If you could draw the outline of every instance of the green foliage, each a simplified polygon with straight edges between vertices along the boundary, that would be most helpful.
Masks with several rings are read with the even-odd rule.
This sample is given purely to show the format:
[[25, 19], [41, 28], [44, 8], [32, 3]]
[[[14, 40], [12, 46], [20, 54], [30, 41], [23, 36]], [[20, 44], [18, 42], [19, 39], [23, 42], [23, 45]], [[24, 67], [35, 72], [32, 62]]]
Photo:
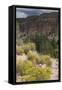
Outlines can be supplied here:
[[[20, 59], [16, 58], [17, 59], [19, 60], [16, 60], [16, 72], [21, 74], [20, 75], [20, 76], [18, 80], [16, 81], [23, 81], [21, 82], [29, 81], [48, 80], [50, 79], [52, 73], [50, 72], [52, 72], [51, 67], [52, 63], [50, 55], [51, 56], [52, 56], [56, 58], [58, 57], [58, 47], [55, 42], [53, 39], [53, 41], [49, 41], [47, 37], [46, 39], [46, 36], [45, 36], [40, 33], [36, 33], [33, 35], [29, 36], [28, 41], [25, 42], [25, 41], [19, 45], [16, 45], [16, 53], [21, 54], [19, 55], [23, 56], [23, 54], [27, 56], [27, 60], [22, 59], [24, 58], [18, 58]], [[45, 66], [47, 67], [42, 67], [43, 64], [47, 65]], [[41, 67], [40, 65], [41, 63]]]
[[17, 60], [16, 64], [16, 68], [17, 72], [19, 72], [21, 76], [21, 80], [24, 81], [28, 81], [41, 80], [45, 80], [50, 79], [51, 75], [51, 68], [47, 67], [45, 68], [39, 67], [35, 65], [30, 61]]
[[45, 80], [49, 80], [51, 76], [51, 68], [47, 68], [49, 67], [45, 68], [35, 67], [33, 67], [27, 70], [29, 71], [27, 71], [28, 73], [20, 78], [22, 79], [20, 80], [25, 81], [34, 81]]
[[53, 57], [58, 58], [59, 55], [57, 54], [59, 53], [58, 50], [58, 41], [55, 41], [54, 37], [52, 41], [51, 42], [51, 43], [53, 47], [53, 56], [52, 54]]
[[16, 71], [20, 73], [21, 75], [25, 75], [28, 69], [32, 68], [34, 66], [32, 62], [30, 61], [17, 60], [16, 61]]
[[23, 65], [24, 61], [19, 59], [20, 60], [16, 60], [16, 72], [19, 72], [22, 76], [23, 73], [22, 68], [23, 70]]
[[52, 64], [52, 62], [50, 58], [52, 58], [48, 55], [41, 55], [40, 58], [40, 63], [42, 64], [46, 64], [47, 66], [51, 66]]
[[36, 77], [37, 80], [45, 80], [50, 79], [51, 73], [51, 68], [45, 67], [47, 68], [35, 67], [33, 71], [32, 69], [32, 75]]
[[28, 47], [29, 45], [31, 50], [36, 50], [36, 46], [35, 43], [31, 42], [27, 43], [28, 45]]
[[54, 38], [52, 41], [47, 38], [46, 36], [41, 33], [36, 33], [31, 35], [30, 34], [29, 39], [27, 36], [28, 41], [34, 42], [36, 46], [37, 51], [43, 54], [49, 54], [54, 57], [56, 57], [55, 54], [56, 56], [55, 52], [55, 49], [59, 48], [58, 47], [58, 45], [56, 41], [55, 40]]
[[26, 53], [30, 50], [35, 50], [36, 48], [35, 44], [30, 42], [26, 43], [21, 47], [23, 48], [25, 53], [28, 54]]
[[57, 58], [59, 57], [59, 53], [58, 49], [54, 49], [54, 57]]
[[19, 54], [23, 54], [24, 53], [24, 49], [20, 46], [16, 46], [16, 53]]
[[36, 51], [32, 51], [30, 50], [27, 55], [28, 55], [29, 60], [30, 60], [34, 63], [39, 63], [40, 58], [38, 53]]
[[56, 42], [54, 38], [53, 38], [51, 42], [51, 43], [53, 47], [53, 48], [57, 48], [58, 43]]
[[[46, 36], [42, 35], [42, 33], [35, 33], [35, 34], [33, 34], [28, 37], [27, 35], [26, 39], [28, 40], [26, 42], [24, 41], [24, 43], [21, 46], [20, 48], [21, 50], [18, 49], [18, 50], [16, 49], [17, 52], [19, 53], [23, 53], [24, 52], [26, 54], [29, 52], [29, 50], [37, 50], [39, 53], [42, 53], [42, 54], [50, 54], [52, 57], [58, 57], [58, 44], [53, 37], [53, 40], [49, 40]], [[25, 40], [25, 39], [24, 39]], [[33, 42], [34, 42], [34, 43]], [[23, 50], [22, 50], [23, 49]]]
[[35, 44], [31, 42], [27, 43], [25, 43], [19, 46], [16, 46], [16, 52], [20, 54], [24, 53], [28, 54], [26, 53], [30, 50], [35, 50], [36, 48]]
[[42, 72], [41, 70], [42, 76], [42, 80], [49, 80], [51, 77], [51, 73], [52, 75], [51, 71], [52, 71], [50, 67], [45, 67], [47, 68], [42, 68]]

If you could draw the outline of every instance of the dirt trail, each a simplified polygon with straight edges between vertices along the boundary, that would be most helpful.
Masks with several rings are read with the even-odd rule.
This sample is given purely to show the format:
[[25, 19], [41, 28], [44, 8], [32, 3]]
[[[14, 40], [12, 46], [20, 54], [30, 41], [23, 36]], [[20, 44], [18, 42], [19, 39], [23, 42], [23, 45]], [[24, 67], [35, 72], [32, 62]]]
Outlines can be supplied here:
[[52, 61], [52, 73], [51, 80], [58, 80], [58, 61], [55, 59], [51, 59]]

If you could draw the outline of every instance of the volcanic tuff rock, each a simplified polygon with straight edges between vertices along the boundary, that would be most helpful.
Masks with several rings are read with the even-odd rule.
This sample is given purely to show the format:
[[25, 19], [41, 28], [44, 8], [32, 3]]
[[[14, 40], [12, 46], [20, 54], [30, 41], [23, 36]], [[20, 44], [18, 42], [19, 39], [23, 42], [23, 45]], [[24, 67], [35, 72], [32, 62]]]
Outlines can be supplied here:
[[58, 14], [59, 16], [58, 12], [53, 12], [51, 13], [44, 13], [40, 15], [36, 16], [30, 16], [26, 18], [17, 18], [16, 21], [17, 22], [16, 25], [16, 30], [19, 34], [21, 32], [27, 34], [31, 34], [37, 32], [41, 32], [45, 35], [46, 35], [50, 38], [56, 36], [56, 40], [58, 36], [58, 30], [59, 26], [58, 21]]

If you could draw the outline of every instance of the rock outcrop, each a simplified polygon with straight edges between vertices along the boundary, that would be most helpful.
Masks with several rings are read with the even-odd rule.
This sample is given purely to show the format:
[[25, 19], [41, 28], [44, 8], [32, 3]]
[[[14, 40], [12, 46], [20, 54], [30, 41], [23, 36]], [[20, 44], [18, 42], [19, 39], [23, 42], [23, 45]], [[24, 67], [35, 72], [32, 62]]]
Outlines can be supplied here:
[[56, 40], [58, 37], [58, 30], [59, 26], [58, 21], [58, 14], [59, 16], [58, 12], [53, 12], [51, 13], [45, 13], [38, 16], [32, 16], [25, 18], [19, 18], [15, 20], [18, 22], [18, 25], [16, 25], [16, 30], [19, 30], [16, 32], [20, 33], [21, 32], [27, 34], [27, 35], [30, 34], [37, 32], [43, 32], [41, 33], [47, 36], [51, 39], [52, 37], [56, 36]]

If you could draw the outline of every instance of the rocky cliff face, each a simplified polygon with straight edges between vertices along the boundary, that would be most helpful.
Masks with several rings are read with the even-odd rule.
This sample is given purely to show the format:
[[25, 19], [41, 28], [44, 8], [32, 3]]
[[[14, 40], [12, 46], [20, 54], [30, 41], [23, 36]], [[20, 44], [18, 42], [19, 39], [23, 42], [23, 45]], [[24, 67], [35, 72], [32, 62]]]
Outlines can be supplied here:
[[53, 12], [51, 13], [45, 13], [38, 16], [32, 16], [25, 18], [21, 19], [21, 18], [16, 19], [16, 20], [18, 23], [18, 25], [16, 25], [16, 30], [18, 30], [19, 34], [21, 32], [26, 34], [29, 35], [36, 32], [43, 32], [41, 33], [47, 36], [51, 39], [52, 37], [56, 36], [56, 40], [57, 39], [58, 33], [59, 24], [58, 23], [58, 12]]

